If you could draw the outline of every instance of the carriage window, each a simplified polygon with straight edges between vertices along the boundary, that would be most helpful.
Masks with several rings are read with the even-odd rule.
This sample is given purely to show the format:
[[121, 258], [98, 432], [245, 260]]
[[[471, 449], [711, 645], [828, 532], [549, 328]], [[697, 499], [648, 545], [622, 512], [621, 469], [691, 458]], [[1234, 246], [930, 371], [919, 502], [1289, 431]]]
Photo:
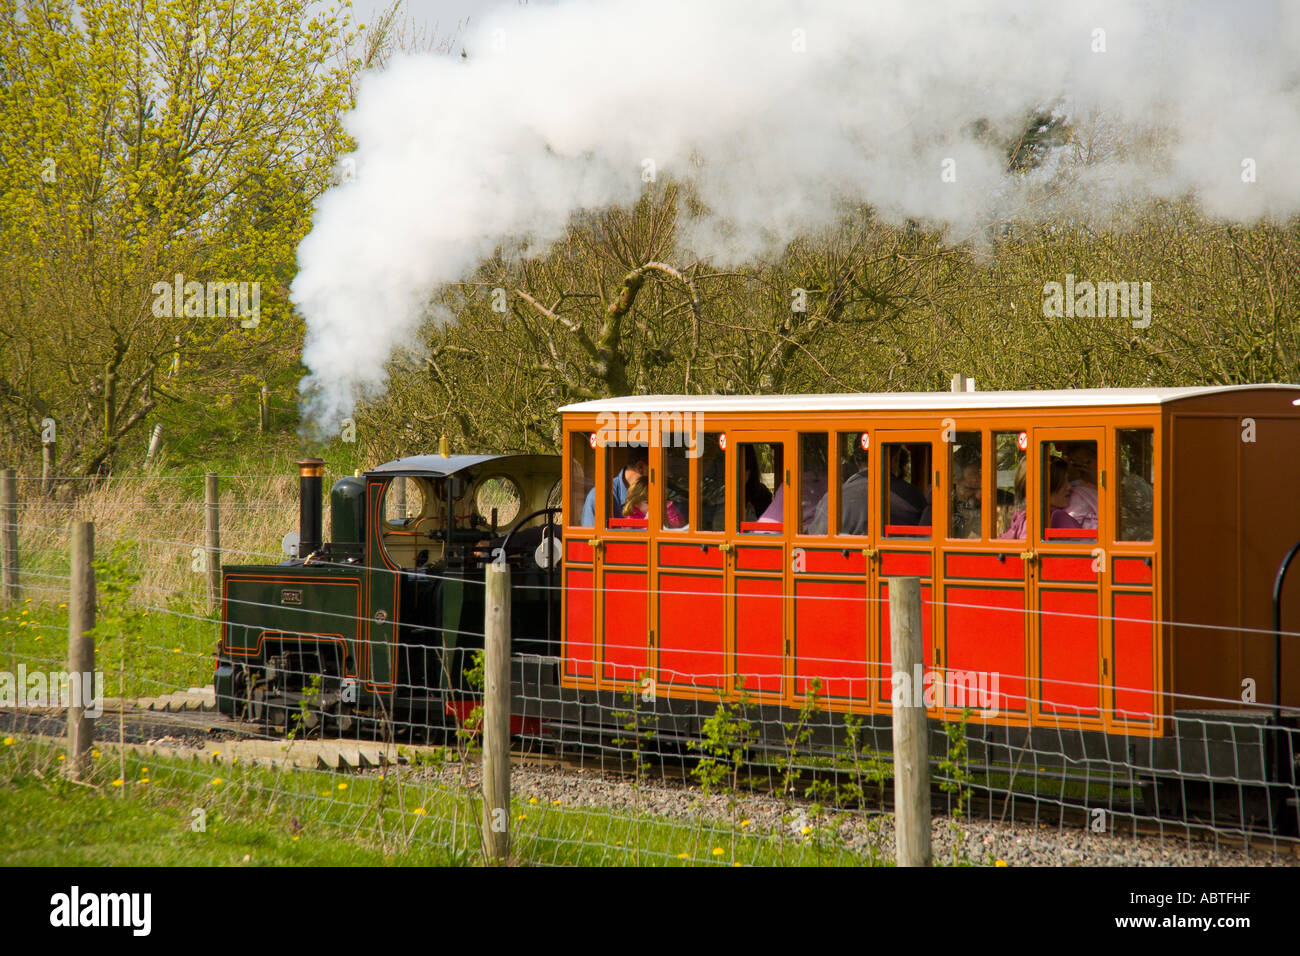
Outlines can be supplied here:
[[724, 530], [725, 510], [725, 436], [720, 433], [705, 433], [698, 463], [698, 482], [697, 495], [700, 511], [700, 530], [719, 532]]
[[1043, 538], [1049, 541], [1095, 542], [1097, 525], [1096, 441], [1074, 441], [1070, 442], [1046, 442], [1042, 445], [1041, 480], [1042, 491], [1041, 506]]
[[[828, 433], [806, 433], [800, 435], [799, 444], [800, 470], [800, 499], [799, 532], [805, 534], [826, 534], [825, 506], [828, 484]], [[820, 523], [818, 517], [819, 505], [822, 505]]]
[[741, 533], [781, 533], [783, 525], [784, 469], [783, 447], [780, 443], [756, 442], [737, 445], [738, 527]]
[[661, 527], [667, 530], [677, 529], [686, 530], [689, 516], [690, 487], [688, 449], [685, 435], [676, 434], [666, 437], [663, 453], [663, 501], [660, 519]]
[[645, 445], [617, 446], [606, 447], [606, 474], [609, 478], [610, 484], [607, 500], [607, 527], [611, 529], [643, 530], [648, 527], [649, 496], [648, 475], [648, 449]]
[[839, 521], [836, 533], [843, 535], [864, 535], [868, 533], [869, 522], [868, 476], [869, 454], [869, 438], [866, 432], [854, 432], [837, 434], [839, 497]]
[[976, 539], [982, 536], [982, 493], [983, 471], [981, 433], [977, 431], [955, 432], [954, 441], [949, 443], [949, 468], [951, 492], [948, 537], [956, 539]]
[[999, 539], [1024, 540], [1026, 536], [1026, 483], [1028, 434], [1023, 432], [996, 432], [993, 437], [996, 460], [996, 535]]
[[888, 443], [883, 446], [882, 465], [884, 471], [882, 487], [885, 533], [886, 537], [929, 537], [931, 523], [930, 484], [931, 448], [930, 443]]
[[570, 494], [567, 517], [570, 523], [577, 526], [594, 527], [595, 522], [594, 513], [595, 504], [594, 485], [596, 458], [592, 432], [574, 432], [570, 434], [569, 459]]
[[1130, 541], [1153, 541], [1154, 487], [1154, 442], [1152, 429], [1117, 429], [1119, 519], [1117, 540]]

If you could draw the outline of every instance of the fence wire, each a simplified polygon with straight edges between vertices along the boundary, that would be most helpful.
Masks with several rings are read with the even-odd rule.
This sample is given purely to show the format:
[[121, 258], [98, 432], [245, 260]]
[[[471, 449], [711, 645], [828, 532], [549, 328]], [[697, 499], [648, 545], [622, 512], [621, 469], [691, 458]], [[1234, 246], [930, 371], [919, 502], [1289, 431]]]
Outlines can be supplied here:
[[[179, 496], [170, 475], [133, 480], [126, 499], [110, 488], [93, 490], [70, 503], [50, 501], [31, 483], [20, 484], [18, 600], [0, 606], [0, 675], [9, 674], [13, 700], [0, 695], [0, 784], [19, 770], [56, 767], [66, 694], [56, 677], [67, 670], [68, 530], [73, 520], [94, 520], [101, 600], [95, 636], [104, 710], [97, 724], [93, 783], [109, 792], [183, 809], [186, 826], [252, 816], [293, 844], [304, 838], [348, 841], [390, 857], [449, 864], [481, 859], [478, 649], [482, 648], [482, 572], [413, 574], [429, 591], [454, 586], [468, 609], [453, 626], [427, 611], [404, 609], [395, 638], [374, 638], [375, 617], [338, 608], [288, 608], [269, 600], [226, 596], [225, 616], [239, 623], [274, 614], [279, 622], [256, 639], [274, 644], [236, 666], [223, 703], [214, 684], [223, 607], [209, 605], [203, 499]], [[841, 657], [803, 654], [794, 672], [777, 627], [773, 647], [692, 649], [688, 668], [653, 655], [648, 633], [590, 643], [544, 630], [535, 615], [548, 587], [539, 576], [517, 576], [513, 689], [512, 856], [531, 865], [878, 865], [893, 860], [891, 712], [897, 691], [884, 652]], [[920, 683], [920, 704], [929, 708], [934, 846], [939, 863], [1272, 864], [1297, 862], [1296, 732], [1274, 722], [1272, 708], [1115, 682], [1000, 674], [929, 668]], [[222, 553], [252, 565], [277, 565], [280, 537], [298, 524], [297, 482], [283, 476], [226, 476], [221, 485]], [[600, 597], [708, 601], [735, 600], [736, 594], [603, 587]], [[313, 642], [327, 624], [366, 660], [334, 667]], [[864, 619], [882, 614], [882, 598], [864, 594], [860, 601], [773, 593], [770, 602], [833, 600]], [[597, 681], [564, 679], [573, 661], [588, 661]], [[1205, 624], [1140, 619], [1178, 634]], [[1065, 612], [996, 609], [1029, 617], [1079, 617]], [[931, 613], [978, 604], [928, 600]], [[348, 575], [395, 572], [351, 563]], [[1215, 627], [1258, 637], [1269, 630]], [[1132, 618], [1089, 615], [1112, 625]]]

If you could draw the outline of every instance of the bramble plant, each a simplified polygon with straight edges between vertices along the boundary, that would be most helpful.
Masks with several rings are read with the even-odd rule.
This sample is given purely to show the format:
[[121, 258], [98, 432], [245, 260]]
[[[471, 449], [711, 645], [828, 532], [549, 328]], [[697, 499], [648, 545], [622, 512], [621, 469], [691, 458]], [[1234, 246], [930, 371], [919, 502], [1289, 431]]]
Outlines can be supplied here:
[[737, 831], [738, 787], [747, 749], [753, 737], [753, 724], [745, 715], [746, 709], [752, 702], [741, 679], [736, 686], [737, 698], [734, 711], [725, 701], [720, 701], [716, 710], [702, 726], [704, 740], [691, 742], [690, 746], [704, 754], [691, 772], [700, 782], [702, 792], [707, 796], [716, 789], [726, 795], [731, 826], [731, 851], [734, 864], [735, 838]]
[[630, 749], [633, 763], [634, 786], [638, 791], [645, 781], [645, 775], [650, 769], [650, 764], [645, 758], [645, 749], [657, 735], [658, 716], [652, 713], [647, 717], [645, 712], [640, 706], [643, 698], [641, 689], [651, 678], [648, 672], [642, 674], [637, 686], [623, 693], [622, 697], [629, 709], [612, 711], [614, 719], [621, 722], [622, 734], [611, 739], [613, 746]]
[[958, 724], [943, 722], [948, 743], [946, 756], [937, 764], [941, 775], [940, 790], [955, 795], [955, 805], [952, 810], [954, 842], [951, 861], [953, 865], [969, 865], [971, 861], [965, 851], [965, 844], [968, 836], [963, 824], [969, 804], [971, 775], [969, 769], [969, 750], [966, 736], [969, 719], [974, 711], [966, 707]]

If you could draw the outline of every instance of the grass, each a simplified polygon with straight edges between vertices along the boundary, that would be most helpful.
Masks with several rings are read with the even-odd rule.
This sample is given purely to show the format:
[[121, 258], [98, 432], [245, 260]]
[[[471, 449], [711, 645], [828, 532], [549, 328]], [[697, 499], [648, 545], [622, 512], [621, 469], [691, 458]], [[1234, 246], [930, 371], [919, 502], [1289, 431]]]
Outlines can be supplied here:
[[[0, 743], [0, 820], [23, 820], [22, 826], [0, 826], [0, 859], [10, 865], [124, 866], [261, 865], [458, 865], [478, 863], [477, 804], [460, 786], [375, 775], [340, 775], [326, 772], [194, 763], [185, 760], [99, 754], [88, 786], [65, 781], [57, 747], [41, 740], [6, 737]], [[515, 800], [511, 820], [515, 863], [557, 865], [861, 865], [870, 859], [825, 841], [805, 841], [732, 829], [726, 822], [695, 819], [690, 822], [622, 811], [573, 808], [531, 800]], [[203, 810], [207, 828], [201, 833], [192, 828], [196, 810]]]
[[[218, 624], [175, 601], [172, 608], [145, 608], [137, 621], [138, 626], [125, 640], [118, 636], [103, 638], [96, 641], [97, 668], [104, 673], [105, 696], [141, 697], [154, 696], [212, 683]], [[16, 674], [19, 663], [29, 670], [66, 671], [68, 650], [67, 611], [64, 601], [54, 606], [26, 599], [20, 603], [0, 608], [0, 670]], [[120, 678], [123, 652], [126, 656], [125, 686]]]

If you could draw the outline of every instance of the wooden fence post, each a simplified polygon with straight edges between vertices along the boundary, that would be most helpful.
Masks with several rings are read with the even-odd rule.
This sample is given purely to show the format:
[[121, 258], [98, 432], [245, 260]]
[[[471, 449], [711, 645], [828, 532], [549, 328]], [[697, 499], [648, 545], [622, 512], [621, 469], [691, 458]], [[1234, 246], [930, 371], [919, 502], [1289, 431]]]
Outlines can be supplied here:
[[510, 572], [508, 567], [489, 562], [486, 569], [484, 687], [484, 699], [482, 771], [482, 829], [484, 852], [489, 862], [504, 862], [509, 856], [511, 802], [509, 736], [510, 728]]
[[221, 578], [220, 565], [221, 559], [219, 521], [219, 496], [217, 475], [208, 472], [205, 477], [205, 553], [209, 595], [209, 609], [219, 609], [221, 598]]
[[8, 602], [16, 602], [19, 597], [18, 564], [18, 530], [17, 475], [14, 469], [4, 469], [0, 474], [0, 536], [0, 550], [3, 562], [3, 599]]
[[[91, 751], [94, 738], [94, 717], [86, 714], [87, 697], [92, 701], [103, 692], [95, 680], [95, 657], [93, 637], [88, 633], [94, 626], [96, 613], [96, 590], [93, 563], [94, 539], [94, 523], [87, 521], [77, 521], [72, 526], [71, 549], [71, 573], [68, 604], [69, 616], [69, 688], [71, 697], [67, 713], [68, 761], [67, 773], [72, 779], [81, 780], [89, 777], [91, 770]], [[89, 694], [85, 689], [88, 682], [90, 689]]]
[[929, 765], [928, 761], [927, 718], [923, 694], [924, 660], [920, 579], [915, 577], [892, 577], [888, 584], [890, 623], [896, 855], [897, 866], [930, 866], [932, 862]]

